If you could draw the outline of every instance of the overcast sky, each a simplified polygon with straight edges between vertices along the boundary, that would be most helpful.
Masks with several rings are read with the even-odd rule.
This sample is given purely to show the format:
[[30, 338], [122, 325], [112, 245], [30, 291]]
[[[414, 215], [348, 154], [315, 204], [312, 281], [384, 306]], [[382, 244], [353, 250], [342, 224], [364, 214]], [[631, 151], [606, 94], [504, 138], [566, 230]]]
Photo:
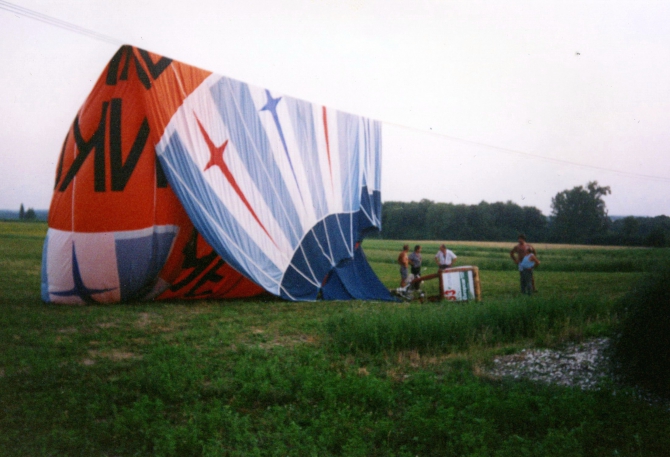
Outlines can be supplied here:
[[[398, 0], [214, 0], [210, 1], [64, 0], [0, 0], [0, 209], [18, 209], [20, 204], [42, 210], [49, 206], [58, 155], [69, 126], [103, 69], [121, 44], [126, 43], [277, 92], [383, 121], [383, 200], [416, 201], [425, 198], [435, 201], [472, 204], [510, 200], [524, 206], [536, 206], [548, 216], [555, 193], [594, 181], [611, 187], [612, 194], [605, 198], [610, 215], [670, 216], [670, 26], [670, 2], [637, 0], [579, 1], [561, 0], [452, 1]], [[105, 36], [94, 37], [47, 23], [52, 18]], [[43, 15], [39, 21], [17, 6]]]

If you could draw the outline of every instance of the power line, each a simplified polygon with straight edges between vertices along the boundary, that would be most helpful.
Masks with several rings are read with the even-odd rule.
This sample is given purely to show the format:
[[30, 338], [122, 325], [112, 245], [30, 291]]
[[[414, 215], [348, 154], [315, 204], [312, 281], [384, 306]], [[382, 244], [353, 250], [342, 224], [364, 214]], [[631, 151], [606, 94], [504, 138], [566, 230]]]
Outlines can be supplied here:
[[484, 147], [492, 149], [510, 154], [514, 154], [554, 163], [608, 172], [636, 178], [655, 180], [665, 182], [670, 182], [670, 178], [661, 176], [643, 174], [614, 169], [595, 165], [591, 165], [567, 160], [549, 157], [538, 154], [530, 153], [509, 148], [502, 147], [480, 142], [460, 138], [432, 131], [428, 131], [414, 127], [409, 127], [399, 124], [381, 121], [385, 124], [390, 125], [423, 133], [427, 133], [457, 142]]
[[[604, 167], [548, 157], [540, 155], [465, 139], [455, 137], [448, 135], [393, 123], [381, 121], [385, 124], [432, 134], [458, 142], [485, 147], [510, 154], [514, 154], [554, 163], [608, 172], [641, 179], [648, 179], [666, 182], [670, 182], [670, 178], [666, 177], [636, 173]], [[4, 0], [0, 0], [0, 9], [24, 16], [79, 34], [115, 45], [121, 45], [125, 43], [117, 39], [70, 23], [11, 3]]]
[[117, 39], [76, 25], [32, 10], [19, 6], [3, 0], [0, 0], [0, 9], [24, 16], [66, 30], [115, 45], [121, 45], [125, 43]]

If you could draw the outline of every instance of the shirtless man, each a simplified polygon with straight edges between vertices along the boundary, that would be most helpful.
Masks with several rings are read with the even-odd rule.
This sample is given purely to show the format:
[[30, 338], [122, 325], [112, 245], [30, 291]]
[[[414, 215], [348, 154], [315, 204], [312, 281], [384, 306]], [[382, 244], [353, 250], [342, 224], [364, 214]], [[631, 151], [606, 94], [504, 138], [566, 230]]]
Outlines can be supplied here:
[[409, 249], [409, 245], [405, 244], [403, 247], [403, 249], [399, 255], [397, 261], [400, 266], [400, 272], [401, 280], [400, 287], [405, 287], [407, 284], [409, 259], [408, 255]]
[[528, 252], [536, 254], [535, 250], [531, 245], [527, 243], [525, 235], [520, 234], [518, 238], [518, 244], [514, 246], [510, 252], [510, 256], [517, 265], [523, 258], [526, 254]]
[[[522, 261], [527, 254], [531, 254], [536, 255], [536, 251], [533, 246], [526, 242], [526, 238], [524, 234], [520, 234], [518, 238], [518, 244], [514, 246], [510, 252], [510, 256], [517, 266]], [[533, 292], [537, 292], [535, 285], [534, 278], [533, 276], [532, 283], [532, 288]]]

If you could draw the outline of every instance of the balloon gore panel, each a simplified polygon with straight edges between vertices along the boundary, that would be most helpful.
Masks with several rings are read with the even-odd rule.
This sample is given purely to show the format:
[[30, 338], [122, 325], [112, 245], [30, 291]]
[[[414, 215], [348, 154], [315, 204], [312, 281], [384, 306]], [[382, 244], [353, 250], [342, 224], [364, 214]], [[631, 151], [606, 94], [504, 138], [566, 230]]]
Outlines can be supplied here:
[[58, 164], [43, 253], [42, 300], [57, 303], [121, 302], [139, 299], [168, 299], [241, 298], [268, 292], [289, 300], [340, 299], [393, 299], [371, 269], [359, 245], [365, 235], [381, 228], [381, 128], [380, 123], [275, 93], [227, 78], [127, 45], [117, 51], [76, 116], [64, 142]]
[[[160, 136], [161, 125], [149, 116], [146, 109], [147, 94], [158, 91], [167, 92], [165, 87], [179, 87], [178, 96], [161, 96], [166, 110], [176, 110], [186, 92], [192, 91], [210, 73], [125, 45], [116, 54], [103, 73], [76, 117], [65, 139], [58, 164], [49, 216], [49, 230], [44, 243], [42, 273], [42, 297], [44, 301], [58, 303], [120, 302], [157, 296], [173, 286], [174, 281], [192, 268], [181, 250], [191, 237], [194, 229], [181, 204], [170, 187], [156, 156], [154, 146]], [[233, 276], [246, 287], [238, 286], [234, 296], [249, 296], [263, 292], [260, 288], [229, 267], [226, 278]], [[211, 284], [217, 283], [208, 279], [212, 292], [207, 298], [225, 298], [227, 294]], [[169, 298], [186, 298], [189, 290], [169, 292]], [[218, 256], [212, 262], [224, 262]]]

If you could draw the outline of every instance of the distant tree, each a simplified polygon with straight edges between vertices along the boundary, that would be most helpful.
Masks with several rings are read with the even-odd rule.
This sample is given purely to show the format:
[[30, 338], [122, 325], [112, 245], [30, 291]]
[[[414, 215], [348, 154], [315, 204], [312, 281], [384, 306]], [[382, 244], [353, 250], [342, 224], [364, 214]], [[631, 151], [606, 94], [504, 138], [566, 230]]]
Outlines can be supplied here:
[[500, 239], [500, 235], [499, 228], [495, 222], [495, 215], [490, 204], [483, 201], [476, 205], [471, 205], [468, 210], [467, 215], [467, 224], [469, 228], [469, 233], [466, 239], [481, 241], [486, 240], [496, 240]]
[[418, 202], [384, 202], [382, 206], [382, 229], [381, 238], [392, 239], [465, 240], [514, 241], [519, 233], [525, 233], [535, 241], [546, 240], [545, 236], [547, 224], [547, 219], [538, 208], [530, 207], [522, 207], [510, 201], [505, 203], [499, 202], [490, 204], [483, 201], [476, 205], [470, 205], [447, 203], [436, 203], [425, 199]]
[[447, 228], [450, 222], [450, 209], [453, 208], [453, 204], [447, 203], [436, 203], [428, 209], [426, 216], [426, 221], [427, 239], [436, 240], [442, 240], [447, 239]]
[[606, 234], [609, 223], [606, 207], [603, 197], [611, 193], [610, 186], [603, 187], [599, 186], [596, 180], [588, 183], [586, 188], [579, 186], [558, 193], [552, 200], [552, 211], [553, 218], [551, 231], [553, 240], [559, 242], [582, 243], [591, 243]]
[[36, 213], [35, 212], [33, 208], [29, 208], [25, 213], [24, 217], [23, 219], [27, 221], [33, 221], [37, 219]]
[[434, 203], [428, 199], [424, 199], [419, 202], [398, 202], [396, 201], [384, 202], [382, 206], [382, 237], [389, 239], [426, 239], [426, 214], [428, 210]]
[[24, 206], [21, 202], [19, 213], [19, 220], [23, 220], [25, 216], [25, 213]]
[[[523, 207], [523, 223], [520, 232], [525, 234], [530, 239], [537, 241], [542, 241], [546, 240], [547, 225], [548, 225], [547, 217], [536, 207]], [[514, 235], [517, 236], [518, 232]]]
[[662, 228], [658, 227], [651, 231], [644, 240], [644, 245], [651, 247], [665, 247], [667, 243], [666, 239], [666, 235]]
[[622, 221], [622, 236], [626, 239], [632, 239], [637, 236], [640, 228], [640, 223], [636, 217], [632, 216], [627, 216]]

